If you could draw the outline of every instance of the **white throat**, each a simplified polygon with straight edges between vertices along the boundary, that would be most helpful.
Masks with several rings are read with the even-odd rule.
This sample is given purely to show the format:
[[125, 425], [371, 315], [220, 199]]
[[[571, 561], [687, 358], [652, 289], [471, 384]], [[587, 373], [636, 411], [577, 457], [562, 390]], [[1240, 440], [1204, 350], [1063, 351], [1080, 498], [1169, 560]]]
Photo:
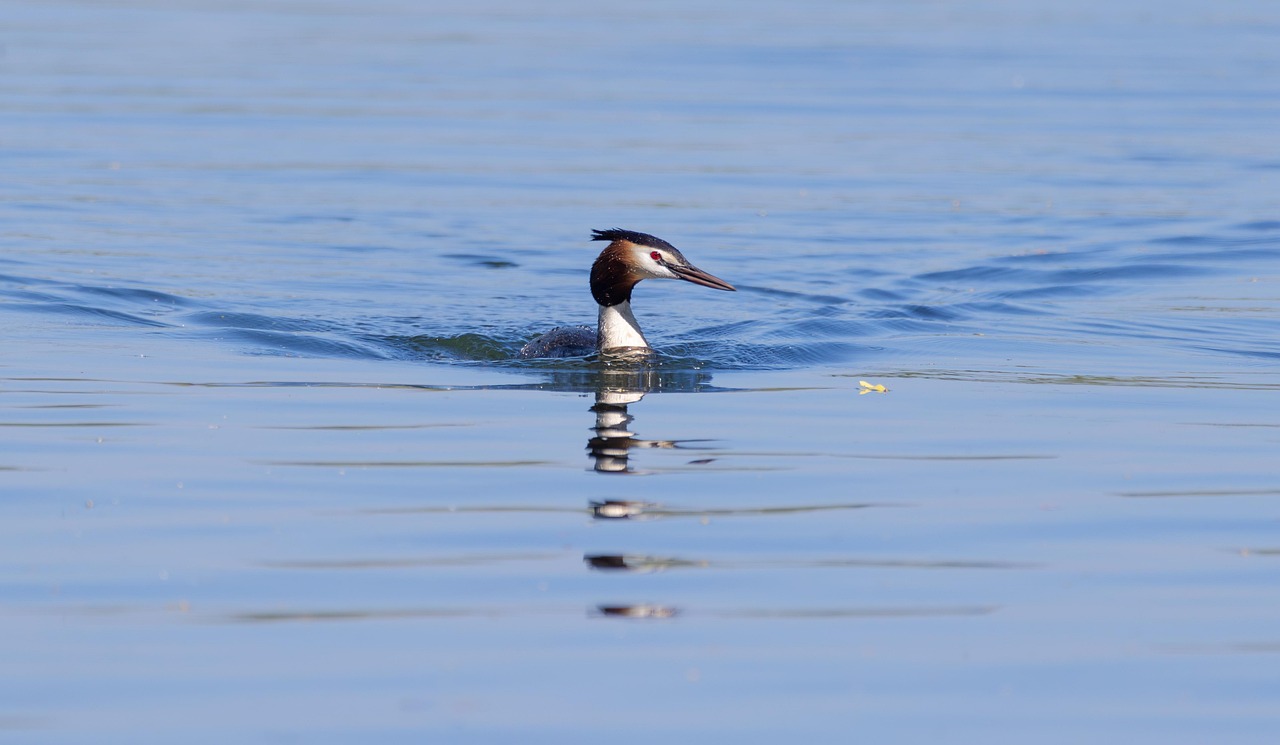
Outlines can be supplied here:
[[601, 351], [620, 347], [649, 348], [647, 341], [641, 331], [638, 323], [632, 312], [629, 300], [615, 305], [599, 307], [597, 342], [597, 348]]

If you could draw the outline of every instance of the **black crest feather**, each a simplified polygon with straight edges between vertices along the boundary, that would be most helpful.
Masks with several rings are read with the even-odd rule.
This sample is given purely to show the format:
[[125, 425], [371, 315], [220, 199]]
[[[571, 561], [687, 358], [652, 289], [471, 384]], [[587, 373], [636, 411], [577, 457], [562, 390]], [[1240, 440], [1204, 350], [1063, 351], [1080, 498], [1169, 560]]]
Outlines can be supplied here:
[[651, 235], [635, 231], [616, 228], [605, 230], [593, 230], [592, 241], [613, 241], [624, 240], [638, 245], [669, 250], [675, 250], [672, 245], [661, 239]]

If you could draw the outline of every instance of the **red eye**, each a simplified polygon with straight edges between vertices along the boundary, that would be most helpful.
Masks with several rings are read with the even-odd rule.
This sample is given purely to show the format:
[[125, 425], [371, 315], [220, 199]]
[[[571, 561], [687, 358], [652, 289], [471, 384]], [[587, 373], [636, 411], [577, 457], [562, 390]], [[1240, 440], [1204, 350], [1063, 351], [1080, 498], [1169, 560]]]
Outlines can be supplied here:
[[650, 253], [650, 258], [656, 262], [661, 263], [661, 254], [655, 250]]

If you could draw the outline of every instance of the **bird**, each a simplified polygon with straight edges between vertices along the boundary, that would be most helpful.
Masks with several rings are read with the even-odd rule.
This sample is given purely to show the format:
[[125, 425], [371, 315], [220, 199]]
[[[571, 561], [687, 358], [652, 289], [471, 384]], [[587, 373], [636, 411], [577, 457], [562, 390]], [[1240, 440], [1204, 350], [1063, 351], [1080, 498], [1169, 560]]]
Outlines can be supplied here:
[[677, 279], [723, 291], [737, 291], [733, 285], [694, 266], [671, 244], [652, 235], [635, 231], [617, 228], [605, 230], [592, 230], [592, 241], [610, 241], [593, 263], [590, 274], [590, 291], [598, 306], [598, 326], [594, 330], [587, 326], [556, 327], [524, 345], [518, 353], [518, 358], [575, 357], [607, 352], [645, 352], [652, 351], [631, 309], [632, 289], [643, 279]]

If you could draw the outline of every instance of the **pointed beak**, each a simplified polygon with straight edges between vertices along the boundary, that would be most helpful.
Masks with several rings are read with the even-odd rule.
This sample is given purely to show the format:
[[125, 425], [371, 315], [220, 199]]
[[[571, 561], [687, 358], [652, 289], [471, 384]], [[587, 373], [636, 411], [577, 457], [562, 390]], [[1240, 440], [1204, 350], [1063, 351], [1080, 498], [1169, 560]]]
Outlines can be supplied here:
[[716, 277], [693, 266], [677, 266], [668, 264], [668, 268], [681, 279], [700, 285], [716, 289], [728, 291], [736, 291], [736, 288], [723, 280]]

